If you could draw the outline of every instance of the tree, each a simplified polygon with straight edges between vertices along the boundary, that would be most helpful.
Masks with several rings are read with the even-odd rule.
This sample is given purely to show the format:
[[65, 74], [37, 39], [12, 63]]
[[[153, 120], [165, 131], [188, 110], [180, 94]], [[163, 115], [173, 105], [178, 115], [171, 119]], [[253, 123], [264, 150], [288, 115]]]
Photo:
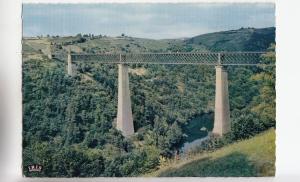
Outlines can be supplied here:
[[253, 104], [251, 111], [257, 114], [260, 118], [264, 124], [266, 128], [272, 127], [275, 126], [275, 113], [276, 105], [275, 80], [276, 74], [275, 76], [275, 64], [276, 60], [275, 53], [275, 44], [272, 44], [267, 53], [262, 56], [263, 62], [263, 63], [268, 64], [273, 64], [274, 66], [263, 66], [261, 67], [262, 71], [259, 73], [253, 76], [252, 79], [256, 81], [260, 86], [259, 93], [259, 95], [253, 99], [252, 106]]

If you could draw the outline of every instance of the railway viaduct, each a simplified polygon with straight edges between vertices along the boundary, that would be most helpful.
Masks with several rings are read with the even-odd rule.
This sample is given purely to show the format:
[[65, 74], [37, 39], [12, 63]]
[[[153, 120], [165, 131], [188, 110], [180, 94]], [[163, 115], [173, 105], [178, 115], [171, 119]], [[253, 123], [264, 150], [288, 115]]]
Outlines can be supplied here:
[[[92, 62], [112, 64], [118, 64], [118, 95], [117, 118], [117, 129], [121, 131], [126, 138], [134, 134], [134, 129], [130, 95], [129, 83], [128, 66], [131, 64], [183, 64], [206, 65], [210, 65], [215, 66], [216, 79], [215, 82], [215, 101], [213, 134], [220, 136], [222, 136], [230, 131], [231, 126], [230, 117], [228, 85], [228, 74], [224, 66], [256, 66], [263, 65], [261, 61], [261, 56], [264, 52], [206, 52], [184, 53], [150, 53], [128, 54], [72, 54], [68, 51], [67, 58], [67, 72], [71, 77], [75, 74], [73, 65], [77, 62]], [[49, 58], [55, 58], [65, 60], [66, 56], [65, 55], [53, 54], [50, 53]]]

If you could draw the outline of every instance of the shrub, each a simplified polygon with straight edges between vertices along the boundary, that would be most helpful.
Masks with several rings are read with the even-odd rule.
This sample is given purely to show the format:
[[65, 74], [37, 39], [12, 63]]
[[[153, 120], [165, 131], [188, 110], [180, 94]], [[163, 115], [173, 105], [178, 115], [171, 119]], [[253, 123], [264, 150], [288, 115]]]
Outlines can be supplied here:
[[248, 111], [249, 110], [242, 110], [237, 117], [234, 117], [231, 128], [232, 132], [232, 138], [235, 140], [239, 139], [248, 138], [266, 129], [264, 126], [263, 122], [262, 122], [259, 120], [257, 115]]

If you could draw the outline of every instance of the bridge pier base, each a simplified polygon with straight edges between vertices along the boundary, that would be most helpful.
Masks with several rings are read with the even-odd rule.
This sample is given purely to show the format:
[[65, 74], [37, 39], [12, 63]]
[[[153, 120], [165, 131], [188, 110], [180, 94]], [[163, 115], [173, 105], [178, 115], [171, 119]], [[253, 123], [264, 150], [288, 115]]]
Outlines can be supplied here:
[[230, 121], [229, 99], [228, 88], [228, 78], [226, 70], [224, 70], [222, 66], [218, 65], [217, 67], [216, 65], [216, 80], [215, 101], [215, 106], [214, 123], [213, 134], [215, 135], [222, 136], [230, 131], [231, 126]]
[[132, 113], [131, 105], [130, 92], [129, 85], [128, 66], [124, 64], [118, 64], [118, 101], [117, 122], [117, 129], [121, 131], [125, 137], [130, 136], [134, 134], [134, 129]]

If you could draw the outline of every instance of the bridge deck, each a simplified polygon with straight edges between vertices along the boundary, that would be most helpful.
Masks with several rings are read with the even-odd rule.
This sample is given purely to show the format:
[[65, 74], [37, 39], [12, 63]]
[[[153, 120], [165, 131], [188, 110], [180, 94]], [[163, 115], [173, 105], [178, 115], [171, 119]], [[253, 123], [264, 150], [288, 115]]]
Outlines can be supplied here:
[[[266, 52], [223, 52], [219, 53], [213, 52], [199, 52], [197, 53], [143, 53], [135, 54], [131, 53], [123, 54], [71, 54], [72, 62], [95, 62], [99, 63], [120, 64], [140, 64], [138, 63], [147, 64], [188, 64], [211, 65], [259, 65], [264, 64], [262, 61], [262, 55]], [[53, 57], [59, 59], [66, 60], [67, 55], [57, 54], [53, 54]]]

